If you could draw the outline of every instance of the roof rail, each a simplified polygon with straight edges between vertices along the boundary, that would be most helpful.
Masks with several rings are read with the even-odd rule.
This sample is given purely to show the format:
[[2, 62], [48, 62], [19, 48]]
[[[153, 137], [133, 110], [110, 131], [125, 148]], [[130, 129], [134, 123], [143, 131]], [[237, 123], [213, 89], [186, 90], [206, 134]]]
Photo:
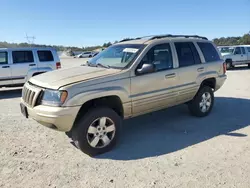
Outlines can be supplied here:
[[181, 37], [186, 38], [197, 38], [207, 40], [209, 40], [205, 37], [204, 37], [196, 35], [176, 35], [169, 34], [165, 35], [158, 35], [154, 36], [148, 40], [160, 39], [163, 38], [177, 38]]
[[159, 39], [164, 38], [181, 38], [179, 37], [186, 38], [196, 38], [205, 40], [209, 40], [205, 37], [204, 37], [196, 35], [177, 35], [168, 34], [164, 35], [152, 35], [140, 37], [134, 38], [126, 38], [118, 42], [122, 42], [134, 40], [139, 40], [145, 38], [149, 38], [149, 40]]
[[146, 38], [151, 38], [155, 36], [156, 35], [148, 35], [150, 36], [145, 36], [133, 38], [126, 38], [118, 42], [122, 42], [134, 40], [138, 40]]

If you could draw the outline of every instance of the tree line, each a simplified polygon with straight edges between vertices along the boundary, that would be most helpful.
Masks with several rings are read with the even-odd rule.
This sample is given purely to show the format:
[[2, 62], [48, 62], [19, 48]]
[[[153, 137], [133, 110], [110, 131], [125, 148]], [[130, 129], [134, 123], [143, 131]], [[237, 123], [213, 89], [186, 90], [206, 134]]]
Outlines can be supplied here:
[[249, 33], [242, 36], [234, 37], [226, 37], [216, 38], [213, 40], [216, 45], [219, 46], [224, 46], [241, 45], [250, 45], [250, 31]]
[[[56, 49], [58, 51], [65, 51], [71, 49], [69, 50], [76, 51], [91, 51], [97, 49], [106, 48], [112, 45], [113, 44], [118, 42], [119, 41], [105, 43], [102, 45], [92, 46], [88, 46], [80, 48], [78, 47], [72, 46], [54, 45], [46, 45], [38, 44], [20, 43], [10, 43], [3, 41], [5, 42], [0, 42], [0, 48], [7, 48], [26, 47], [52, 47]], [[239, 45], [245, 44], [246, 45], [250, 45], [250, 31], [249, 33], [242, 36], [234, 37], [225, 37], [217, 38], [213, 39], [214, 43], [218, 46], [222, 46]], [[124, 39], [128, 39], [130, 38], [126, 38]]]

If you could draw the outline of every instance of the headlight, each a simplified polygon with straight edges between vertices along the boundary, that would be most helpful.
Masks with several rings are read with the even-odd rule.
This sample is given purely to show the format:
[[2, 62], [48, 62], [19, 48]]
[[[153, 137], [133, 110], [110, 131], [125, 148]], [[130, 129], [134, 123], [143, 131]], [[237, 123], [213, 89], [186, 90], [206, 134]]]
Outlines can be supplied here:
[[43, 105], [54, 106], [60, 106], [64, 103], [66, 99], [68, 94], [67, 91], [63, 91], [51, 90], [46, 89], [45, 91], [44, 89], [43, 95], [41, 100], [41, 104]]

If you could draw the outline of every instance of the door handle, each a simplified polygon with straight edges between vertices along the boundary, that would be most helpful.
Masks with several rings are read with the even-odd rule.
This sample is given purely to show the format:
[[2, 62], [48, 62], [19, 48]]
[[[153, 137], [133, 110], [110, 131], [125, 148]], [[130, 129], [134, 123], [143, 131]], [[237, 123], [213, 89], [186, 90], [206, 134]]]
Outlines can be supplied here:
[[35, 66], [37, 64], [29, 64], [29, 66]]
[[204, 71], [204, 67], [200, 67], [202, 68], [198, 68], [197, 71], [199, 72], [203, 72]]
[[165, 75], [166, 80], [167, 79], [176, 77], [176, 74], [174, 73], [169, 74]]
[[11, 66], [2, 66], [2, 68], [9, 68]]

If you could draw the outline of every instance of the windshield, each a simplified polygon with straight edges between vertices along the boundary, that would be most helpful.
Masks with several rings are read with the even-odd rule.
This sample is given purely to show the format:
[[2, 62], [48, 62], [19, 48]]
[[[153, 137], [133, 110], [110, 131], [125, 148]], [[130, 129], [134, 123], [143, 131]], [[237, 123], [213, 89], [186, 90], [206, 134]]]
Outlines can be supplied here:
[[143, 44], [122, 44], [120, 45], [115, 45], [108, 48], [100, 53], [89, 61], [89, 64], [92, 65], [102, 65], [106, 67], [117, 68], [121, 69], [124, 68], [130, 64], [139, 53], [140, 51], [144, 46]]
[[219, 47], [219, 51], [222, 53], [233, 53], [235, 48], [233, 47]]

